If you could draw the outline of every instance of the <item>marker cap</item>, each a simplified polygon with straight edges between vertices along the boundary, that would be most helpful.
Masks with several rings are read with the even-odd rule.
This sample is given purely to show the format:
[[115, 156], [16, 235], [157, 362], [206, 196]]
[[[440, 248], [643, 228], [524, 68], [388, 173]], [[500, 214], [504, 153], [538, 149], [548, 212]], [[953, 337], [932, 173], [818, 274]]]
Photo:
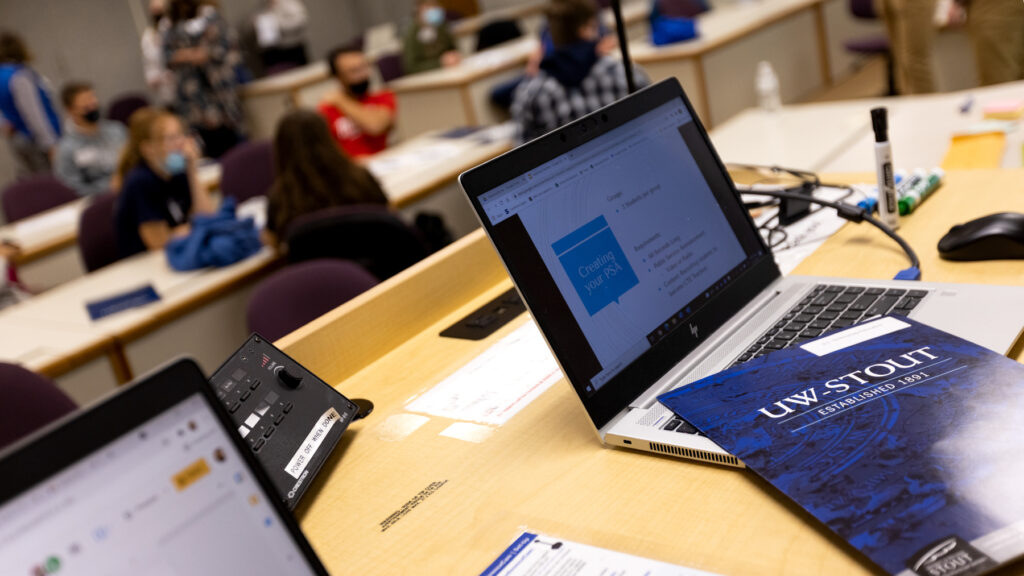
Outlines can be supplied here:
[[871, 109], [872, 125], [875, 137], [875, 142], [885, 142], [888, 140], [887, 109], [883, 107]]

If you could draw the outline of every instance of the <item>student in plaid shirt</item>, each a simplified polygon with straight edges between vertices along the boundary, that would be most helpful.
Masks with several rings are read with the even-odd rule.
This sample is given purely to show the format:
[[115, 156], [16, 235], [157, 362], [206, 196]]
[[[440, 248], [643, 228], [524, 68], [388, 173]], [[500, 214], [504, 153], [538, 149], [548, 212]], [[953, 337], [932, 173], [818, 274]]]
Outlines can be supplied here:
[[[519, 127], [521, 140], [525, 142], [622, 98], [628, 94], [624, 68], [620, 60], [604, 55], [608, 53], [608, 43], [600, 39], [596, 7], [592, 0], [553, 0], [546, 10], [551, 39], [555, 48], [541, 61], [538, 72], [520, 83], [514, 94], [511, 110], [512, 117]], [[634, 67], [635, 79], [639, 87], [649, 82], [643, 71]]]

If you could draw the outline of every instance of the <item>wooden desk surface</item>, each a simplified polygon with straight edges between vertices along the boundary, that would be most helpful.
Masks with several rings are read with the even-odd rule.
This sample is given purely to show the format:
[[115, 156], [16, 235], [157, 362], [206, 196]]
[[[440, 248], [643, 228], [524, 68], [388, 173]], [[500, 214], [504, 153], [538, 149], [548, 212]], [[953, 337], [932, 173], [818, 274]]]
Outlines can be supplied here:
[[[74, 281], [54, 288], [27, 301], [0, 312], [0, 322], [9, 317], [25, 321], [34, 321], [76, 329], [89, 330], [112, 337], [128, 339], [147, 331], [167, 318], [251, 279], [269, 268], [278, 257], [270, 248], [263, 248], [259, 253], [233, 265], [221, 268], [207, 268], [185, 272], [174, 271], [168, 264], [164, 251], [148, 252], [122, 260]], [[89, 317], [85, 303], [105, 299], [150, 284], [162, 299], [149, 305], [128, 310], [94, 321]]]
[[[750, 472], [601, 446], [570, 386], [560, 381], [479, 444], [438, 435], [455, 421], [433, 416], [414, 430], [403, 407], [526, 320], [521, 318], [480, 343], [438, 338], [441, 329], [511, 285], [483, 232], [478, 232], [278, 342], [285, 350], [348, 396], [372, 398], [377, 408], [366, 420], [353, 424], [297, 512], [304, 531], [332, 573], [417, 574], [476, 574], [483, 570], [524, 528], [586, 543], [724, 574], [867, 574], [875, 572], [869, 562]], [[951, 173], [947, 185], [906, 220], [901, 230], [921, 254], [926, 280], [1019, 283], [1024, 274], [1024, 261], [985, 263], [942, 263], [934, 253], [934, 242], [950, 225], [974, 215], [1005, 210], [1024, 210], [1024, 171]], [[800, 266], [799, 273], [887, 278], [906, 265], [901, 251], [866, 225], [849, 225]], [[398, 512], [399, 519], [385, 531], [381, 524]], [[1023, 573], [1018, 564], [1003, 573]]]
[[389, 83], [388, 87], [396, 93], [419, 91], [466, 85], [478, 79], [524, 65], [529, 55], [536, 49], [538, 42], [535, 38], [525, 36], [521, 38], [465, 57], [461, 63], [455, 66], [404, 76]]
[[398, 208], [407, 206], [429, 195], [440, 187], [455, 180], [460, 173], [511, 149], [513, 143], [510, 137], [498, 136], [487, 142], [479, 142], [474, 135], [458, 138], [445, 138], [434, 132], [415, 137], [371, 157], [365, 163], [378, 179], [392, 205]]
[[115, 345], [113, 339], [106, 335], [87, 329], [41, 323], [35, 320], [0, 316], [0, 360], [21, 365], [33, 371], [52, 377], [62, 374], [92, 359], [112, 351]]
[[13, 259], [16, 264], [27, 263], [72, 245], [76, 242], [79, 216], [89, 200], [84, 198], [48, 210], [0, 228], [0, 239], [9, 239], [21, 247], [21, 252]]

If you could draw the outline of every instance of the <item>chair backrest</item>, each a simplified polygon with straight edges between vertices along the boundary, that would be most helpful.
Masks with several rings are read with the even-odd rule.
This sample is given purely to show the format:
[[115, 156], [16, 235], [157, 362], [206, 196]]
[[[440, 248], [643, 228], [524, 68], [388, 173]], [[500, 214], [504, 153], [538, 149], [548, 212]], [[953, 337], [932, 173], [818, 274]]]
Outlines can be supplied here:
[[858, 18], [865, 19], [877, 19], [878, 15], [875, 9], [874, 0], [849, 0], [849, 8], [852, 15]]
[[389, 82], [400, 77], [404, 76], [404, 67], [402, 61], [402, 56], [399, 54], [387, 54], [378, 58], [376, 62], [377, 67], [384, 82]]
[[143, 107], [149, 106], [149, 99], [143, 95], [134, 93], [121, 95], [113, 100], [108, 107], [107, 116], [109, 119], [117, 121], [127, 125], [132, 114], [137, 110]]
[[220, 186], [223, 197], [233, 197], [240, 203], [252, 197], [266, 195], [271, 187], [276, 175], [274, 164], [272, 143], [266, 139], [241, 143], [230, 150], [220, 158], [222, 172]]
[[0, 363], [0, 399], [6, 412], [5, 416], [0, 419], [0, 449], [76, 409], [76, 404], [49, 379], [14, 364]]
[[331, 310], [377, 284], [377, 279], [365, 269], [351, 261], [331, 259], [316, 259], [288, 266], [276, 272], [259, 283], [252, 293], [247, 310], [248, 328], [271, 341], [276, 340]]
[[120, 259], [117, 241], [115, 219], [115, 210], [117, 197], [114, 192], [95, 196], [90, 203], [83, 211], [80, 216], [78, 231], [78, 243], [82, 260], [87, 271], [91, 272], [114, 262]]
[[352, 260], [364, 267], [380, 280], [386, 279], [424, 258], [430, 251], [417, 231], [407, 225], [383, 206], [375, 205], [353, 205], [329, 208], [301, 216], [291, 223], [285, 235], [289, 261], [296, 262], [319, 258], [331, 258]]
[[496, 20], [485, 24], [479, 31], [477, 36], [476, 51], [478, 52], [492, 47], [522, 37], [522, 32], [519, 26], [515, 20]]
[[62, 183], [50, 174], [42, 174], [33, 176], [16, 181], [4, 189], [0, 201], [7, 222], [14, 222], [44, 211], [75, 200], [79, 198], [76, 192]]

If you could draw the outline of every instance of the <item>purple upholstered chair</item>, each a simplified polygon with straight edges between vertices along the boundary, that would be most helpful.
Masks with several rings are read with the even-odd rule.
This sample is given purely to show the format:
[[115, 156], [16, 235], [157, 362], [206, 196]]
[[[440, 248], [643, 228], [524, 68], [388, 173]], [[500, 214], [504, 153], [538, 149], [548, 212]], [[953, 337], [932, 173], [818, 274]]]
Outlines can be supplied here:
[[144, 95], [138, 94], [124, 94], [114, 99], [110, 104], [108, 108], [107, 115], [109, 119], [117, 121], [123, 124], [128, 125], [131, 115], [139, 109], [149, 105], [149, 100]]
[[115, 218], [116, 194], [112, 193], [95, 196], [90, 204], [85, 208], [80, 216], [78, 234], [78, 243], [81, 257], [87, 271], [91, 272], [114, 262], [120, 258], [116, 235]]
[[[885, 33], [861, 38], [857, 38], [845, 41], [844, 46], [847, 51], [868, 56], [880, 55], [885, 57], [887, 69], [888, 95], [896, 95], [894, 62], [891, 52], [889, 38]], [[880, 16], [875, 12], [874, 0], [849, 0], [848, 6], [851, 13], [855, 18], [866, 20], [876, 20]]]
[[220, 158], [222, 170], [220, 188], [224, 197], [233, 197], [240, 203], [250, 198], [267, 194], [275, 178], [275, 173], [272, 142], [264, 140], [245, 142], [237, 145]]
[[376, 64], [381, 75], [381, 78], [385, 83], [404, 76], [404, 69], [402, 61], [402, 56], [399, 54], [387, 54], [377, 59]]
[[361, 265], [380, 280], [384, 280], [422, 259], [429, 254], [430, 250], [420, 232], [406, 224], [384, 206], [376, 205], [351, 205], [328, 208], [296, 218], [285, 232], [285, 242], [288, 247], [288, 260], [293, 263], [312, 259], [329, 258], [351, 260]]
[[21, 179], [8, 186], [3, 192], [0, 201], [7, 222], [14, 222], [44, 211], [75, 200], [79, 197], [76, 192], [62, 183], [53, 176], [48, 174], [43, 174]]
[[0, 421], [0, 449], [76, 409], [76, 404], [49, 379], [14, 364], [0, 363], [0, 402], [4, 406], [6, 414]]
[[377, 284], [377, 279], [358, 264], [346, 260], [318, 259], [290, 265], [268, 277], [255, 288], [248, 305], [247, 314], [249, 328], [271, 341], [276, 340], [331, 310]]

